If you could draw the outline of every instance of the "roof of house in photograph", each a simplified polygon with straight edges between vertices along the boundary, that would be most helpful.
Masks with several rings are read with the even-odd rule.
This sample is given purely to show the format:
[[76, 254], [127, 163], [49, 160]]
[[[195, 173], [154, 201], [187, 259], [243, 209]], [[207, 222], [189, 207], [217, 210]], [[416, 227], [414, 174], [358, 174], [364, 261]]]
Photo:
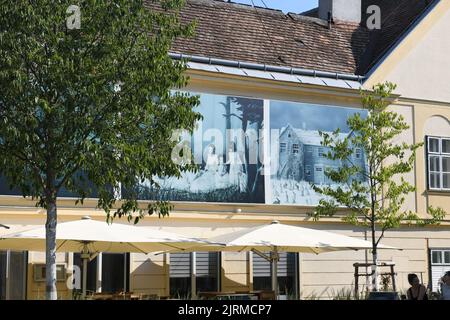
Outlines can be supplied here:
[[171, 52], [204, 57], [275, 66], [306, 69], [346, 74], [365, 75], [383, 56], [409, 29], [426, 11], [428, 7], [440, 0], [362, 0], [363, 22], [367, 6], [375, 4], [380, 6], [382, 15], [381, 30], [369, 31], [364, 24], [335, 21], [330, 25], [325, 21], [317, 17], [318, 10], [311, 10], [304, 14], [292, 13], [285, 14], [279, 10], [257, 7], [218, 0], [188, 0], [181, 12], [183, 22], [196, 21], [196, 32], [193, 38], [179, 39], [174, 43]]

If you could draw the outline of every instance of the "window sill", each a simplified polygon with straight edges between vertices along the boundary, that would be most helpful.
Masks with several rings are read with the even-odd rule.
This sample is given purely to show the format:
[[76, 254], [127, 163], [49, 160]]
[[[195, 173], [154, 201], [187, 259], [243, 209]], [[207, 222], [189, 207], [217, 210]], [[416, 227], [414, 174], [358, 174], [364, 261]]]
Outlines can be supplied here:
[[450, 190], [426, 190], [425, 194], [430, 195], [437, 195], [446, 196], [450, 196]]

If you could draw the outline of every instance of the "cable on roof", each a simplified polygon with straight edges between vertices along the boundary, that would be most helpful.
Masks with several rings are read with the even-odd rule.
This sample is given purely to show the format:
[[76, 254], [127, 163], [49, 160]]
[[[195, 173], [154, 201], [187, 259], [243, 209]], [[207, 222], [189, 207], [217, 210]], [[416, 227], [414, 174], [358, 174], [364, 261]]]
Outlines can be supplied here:
[[[287, 64], [286, 62], [280, 54], [275, 51], [275, 45], [270, 36], [263, 21], [262, 17], [258, 11], [257, 10], [255, 5], [254, 0], [251, 0], [252, 6], [254, 9], [260, 21], [264, 31], [270, 42], [271, 42], [272, 48], [271, 50], [273, 50], [272, 53], [276, 56], [279, 61], [285, 64]], [[267, 9], [269, 9], [268, 8], [264, 1], [262, 0], [261, 1]]]

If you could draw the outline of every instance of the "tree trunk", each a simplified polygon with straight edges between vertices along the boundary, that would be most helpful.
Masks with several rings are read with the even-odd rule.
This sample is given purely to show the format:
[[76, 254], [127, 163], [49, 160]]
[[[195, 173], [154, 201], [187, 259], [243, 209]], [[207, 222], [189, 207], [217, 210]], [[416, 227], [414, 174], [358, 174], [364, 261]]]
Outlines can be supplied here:
[[[226, 129], [226, 133], [225, 131], [226, 137], [226, 141], [224, 150], [225, 154], [225, 158], [224, 160], [225, 162], [229, 161], [229, 149], [231, 145], [232, 140], [231, 125], [231, 97], [227, 97], [226, 101], [227, 102], [223, 104], [225, 109], [225, 113]], [[230, 165], [227, 165], [227, 173], [231, 172], [230, 171]]]
[[375, 291], [379, 291], [378, 270], [378, 257], [376, 239], [376, 234], [375, 223], [372, 223], [372, 257], [373, 261], [372, 272], [372, 290]]
[[47, 201], [47, 210], [46, 233], [46, 300], [57, 300], [56, 277], [56, 236], [57, 216], [57, 212], [56, 199], [53, 198]]

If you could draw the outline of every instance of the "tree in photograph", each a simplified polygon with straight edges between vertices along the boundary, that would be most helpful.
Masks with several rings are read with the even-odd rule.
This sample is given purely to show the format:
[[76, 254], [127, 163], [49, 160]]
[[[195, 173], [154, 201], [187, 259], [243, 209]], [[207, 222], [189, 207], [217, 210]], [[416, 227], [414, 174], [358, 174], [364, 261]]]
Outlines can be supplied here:
[[[348, 119], [347, 123], [350, 133], [345, 139], [339, 138], [340, 130], [330, 133], [321, 132], [322, 145], [329, 148], [327, 158], [341, 163], [341, 168], [328, 170], [324, 173], [336, 184], [325, 186], [314, 185], [314, 190], [325, 196], [320, 202], [312, 216], [316, 219], [325, 216], [332, 216], [339, 211], [344, 214], [344, 221], [370, 229], [372, 246], [372, 259], [373, 267], [372, 284], [375, 291], [379, 289], [377, 265], [378, 261], [378, 245], [383, 238], [387, 230], [400, 227], [402, 223], [414, 223], [421, 225], [436, 224], [445, 217], [445, 212], [440, 208], [428, 207], [428, 218], [422, 218], [416, 213], [404, 209], [406, 195], [415, 191], [415, 187], [405, 180], [404, 175], [414, 170], [415, 152], [424, 144], [395, 143], [396, 139], [409, 127], [402, 116], [388, 110], [395, 85], [391, 83], [375, 85], [372, 91], [361, 91], [363, 108], [369, 112], [366, 118], [357, 113]], [[356, 147], [364, 151], [366, 162], [366, 168], [354, 164]], [[347, 210], [338, 210], [342, 206]]]
[[[244, 169], [246, 174], [247, 193], [250, 200], [253, 201], [256, 193], [262, 169], [261, 159], [258, 158], [261, 145], [260, 131], [263, 127], [263, 108], [262, 101], [248, 98], [233, 97], [231, 101], [237, 105], [237, 109], [240, 113], [240, 115], [232, 114], [242, 122], [242, 132], [246, 135], [242, 138], [244, 139], [245, 153]], [[255, 131], [249, 131], [248, 128], [251, 124], [255, 126]], [[255, 135], [252, 140], [251, 134]]]
[[[46, 299], [56, 299], [56, 253], [57, 199], [63, 189], [77, 196], [77, 203], [94, 193], [98, 199], [98, 207], [105, 210], [108, 223], [115, 217], [125, 216], [136, 223], [146, 214], [168, 215], [170, 204], [162, 201], [151, 202], [148, 207], [140, 206], [133, 188], [138, 181], [152, 180], [154, 176], [179, 176], [182, 171], [190, 169], [190, 165], [180, 165], [171, 161], [171, 152], [177, 141], [171, 140], [173, 130], [182, 128], [192, 132], [195, 122], [201, 118], [193, 109], [198, 105], [198, 98], [171, 91], [185, 86], [188, 79], [183, 74], [186, 67], [184, 61], [174, 62], [167, 53], [176, 38], [191, 36], [194, 28], [193, 24], [184, 25], [180, 22], [179, 11], [183, 4], [183, 0], [168, 0], [154, 1], [150, 9], [143, 0], [115, 0], [107, 1], [85, 0], [77, 1], [78, 6], [72, 6], [72, 1], [43, 0], [39, 1], [18, 1], [11, 5], [0, 6], [0, 174], [5, 176], [11, 188], [19, 188], [23, 195], [36, 200], [36, 205], [47, 209], [46, 234]], [[120, 188], [129, 191], [120, 195]]]

